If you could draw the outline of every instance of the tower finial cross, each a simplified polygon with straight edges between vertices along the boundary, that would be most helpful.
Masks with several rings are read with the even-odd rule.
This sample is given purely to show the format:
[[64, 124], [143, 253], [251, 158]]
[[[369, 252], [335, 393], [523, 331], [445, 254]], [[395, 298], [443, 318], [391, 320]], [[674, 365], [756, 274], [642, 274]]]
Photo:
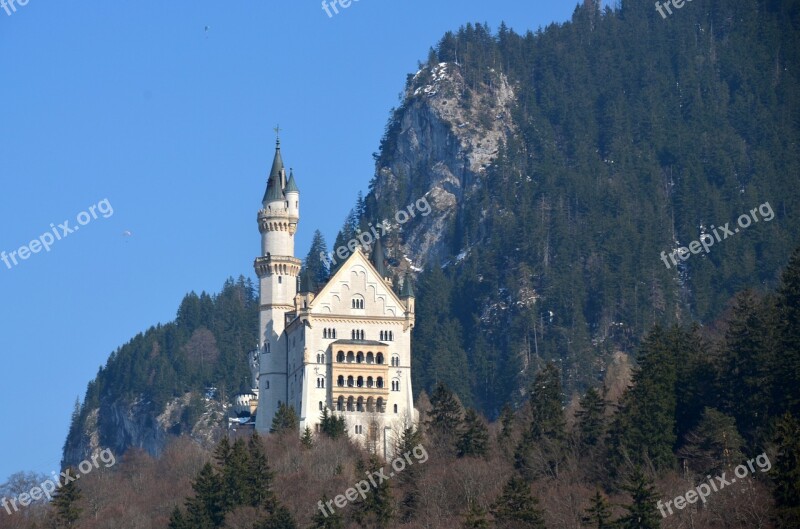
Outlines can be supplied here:
[[276, 134], [276, 141], [279, 145], [280, 143], [280, 133], [281, 129], [279, 125], [276, 125], [273, 129]]

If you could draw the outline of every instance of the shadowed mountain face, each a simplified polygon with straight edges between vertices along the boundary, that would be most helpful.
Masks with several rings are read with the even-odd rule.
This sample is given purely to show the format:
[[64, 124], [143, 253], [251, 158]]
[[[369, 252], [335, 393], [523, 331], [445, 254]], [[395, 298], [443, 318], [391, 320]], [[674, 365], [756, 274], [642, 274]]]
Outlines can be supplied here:
[[[362, 230], [375, 219], [403, 219], [402, 210], [424, 197], [433, 213], [412, 218], [387, 237], [388, 252], [399, 277], [409, 268], [417, 274], [420, 315], [415, 339], [415, 389], [431, 389], [436, 380], [443, 380], [465, 400], [493, 416], [507, 400], [521, 398], [532, 374], [548, 359], [560, 362], [567, 394], [601, 378], [618, 352], [627, 353], [653, 323], [708, 321], [734, 293], [746, 287], [772, 285], [798, 238], [794, 226], [799, 204], [797, 187], [800, 110], [797, 93], [798, 13], [792, 2], [693, 2], [666, 21], [648, 4], [623, 2], [620, 11], [600, 11], [590, 2], [576, 9], [572, 22], [522, 36], [502, 26], [496, 34], [479, 24], [446, 34], [418, 72], [408, 77], [404, 100], [389, 120], [360, 222]], [[673, 253], [686, 246], [686, 260]]]

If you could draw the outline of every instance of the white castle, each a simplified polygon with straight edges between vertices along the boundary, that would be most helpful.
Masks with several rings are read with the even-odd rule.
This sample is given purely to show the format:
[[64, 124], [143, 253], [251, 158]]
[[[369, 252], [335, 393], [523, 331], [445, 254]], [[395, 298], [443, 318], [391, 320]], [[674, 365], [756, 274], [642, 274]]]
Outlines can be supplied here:
[[294, 254], [294, 238], [300, 216], [300, 194], [292, 172], [287, 180], [278, 139], [274, 159], [258, 219], [262, 250], [254, 264], [260, 287], [259, 347], [253, 358], [258, 388], [255, 427], [259, 432], [268, 432], [280, 403], [292, 405], [300, 420], [300, 432], [309, 426], [314, 433], [319, 431], [323, 410], [345, 418], [349, 437], [378, 452], [389, 455], [401, 429], [417, 422], [419, 413], [413, 407], [411, 372], [411, 333], [415, 320], [415, 299], [410, 280], [406, 279], [399, 297], [393, 290], [380, 238], [372, 247], [370, 260], [358, 247], [318, 292], [302, 292], [298, 282], [302, 263]]

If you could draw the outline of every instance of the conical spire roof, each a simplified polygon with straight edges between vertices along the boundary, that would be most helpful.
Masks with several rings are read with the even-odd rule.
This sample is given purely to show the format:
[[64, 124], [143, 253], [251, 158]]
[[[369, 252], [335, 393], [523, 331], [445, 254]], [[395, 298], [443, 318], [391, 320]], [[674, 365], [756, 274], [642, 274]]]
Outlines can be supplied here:
[[294, 177], [293, 170], [290, 170], [290, 176], [288, 181], [284, 190], [284, 194], [287, 194], [291, 192], [295, 192], [299, 193], [299, 190], [296, 184]]
[[266, 191], [262, 202], [265, 204], [274, 201], [280, 201], [284, 199], [283, 186], [283, 175], [285, 174], [285, 170], [280, 149], [280, 140], [276, 140], [276, 150], [270, 174]]
[[385, 254], [380, 236], [378, 237], [373, 247], [370, 259], [372, 263], [382, 278], [385, 278], [390, 276], [385, 263]]

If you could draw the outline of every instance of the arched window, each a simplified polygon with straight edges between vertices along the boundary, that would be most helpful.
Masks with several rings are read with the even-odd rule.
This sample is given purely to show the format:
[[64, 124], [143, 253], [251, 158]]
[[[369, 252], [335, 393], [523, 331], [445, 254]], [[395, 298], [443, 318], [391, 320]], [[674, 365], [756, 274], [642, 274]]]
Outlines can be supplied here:
[[393, 339], [393, 331], [389, 331], [389, 341], [393, 341], [394, 337]]
[[323, 402], [321, 401], [319, 401], [319, 410], [322, 411], [323, 411]]
[[345, 356], [343, 351], [339, 351], [337, 354], [337, 362], [344, 362], [345, 360]]
[[376, 363], [379, 364], [383, 364], [384, 362], [384, 356], [383, 354], [379, 352], [376, 357]]
[[323, 330], [323, 338], [326, 339], [328, 338], [328, 329], [326, 328], [324, 329]]
[[343, 375], [339, 375], [337, 381], [337, 385], [340, 387], [344, 387], [345, 383], [345, 380]]
[[339, 396], [337, 400], [336, 407], [337, 411], [343, 411], [344, 407], [344, 398], [343, 396]]
[[347, 362], [350, 363], [354, 362], [355, 358], [354, 354], [352, 351], [348, 351], [347, 356]]
[[347, 411], [354, 411], [354, 399], [351, 395], [347, 400]]
[[397, 414], [398, 412], [398, 405], [396, 404], [394, 404], [394, 413]]
[[364, 309], [365, 305], [364, 298], [359, 295], [357, 295], [352, 298], [351, 303], [351, 308], [356, 309]]
[[362, 376], [359, 376], [357, 379], [357, 387], [363, 387], [364, 383], [364, 380]]
[[369, 364], [373, 364], [374, 362], [374, 355], [371, 351], [367, 353], [366, 359], [366, 363]]
[[364, 408], [364, 399], [363, 397], [359, 397], [357, 401], [356, 407], [356, 411], [362, 412], [365, 411]]
[[363, 363], [364, 361], [364, 356], [363, 352], [359, 351], [356, 356], [356, 362], [359, 363]]
[[384, 341], [384, 331], [380, 331], [379, 335], [380, 335], [379, 341]]
[[373, 377], [369, 376], [367, 379], [366, 383], [368, 388], [373, 388], [374, 386], [374, 381]]
[[392, 383], [392, 391], [400, 391], [400, 381], [398, 380], [393, 380]]
[[374, 412], [375, 410], [375, 402], [374, 397], [369, 397], [367, 400], [367, 411], [370, 412]]
[[348, 376], [347, 381], [347, 386], [349, 387], [353, 387], [354, 385], [354, 377], [352, 376]]
[[381, 377], [377, 377], [377, 388], [383, 389], [382, 388], [384, 387], [383, 378]]
[[377, 401], [377, 412], [380, 413], [384, 413], [385, 411], [385, 403], [383, 398], [379, 397]]

